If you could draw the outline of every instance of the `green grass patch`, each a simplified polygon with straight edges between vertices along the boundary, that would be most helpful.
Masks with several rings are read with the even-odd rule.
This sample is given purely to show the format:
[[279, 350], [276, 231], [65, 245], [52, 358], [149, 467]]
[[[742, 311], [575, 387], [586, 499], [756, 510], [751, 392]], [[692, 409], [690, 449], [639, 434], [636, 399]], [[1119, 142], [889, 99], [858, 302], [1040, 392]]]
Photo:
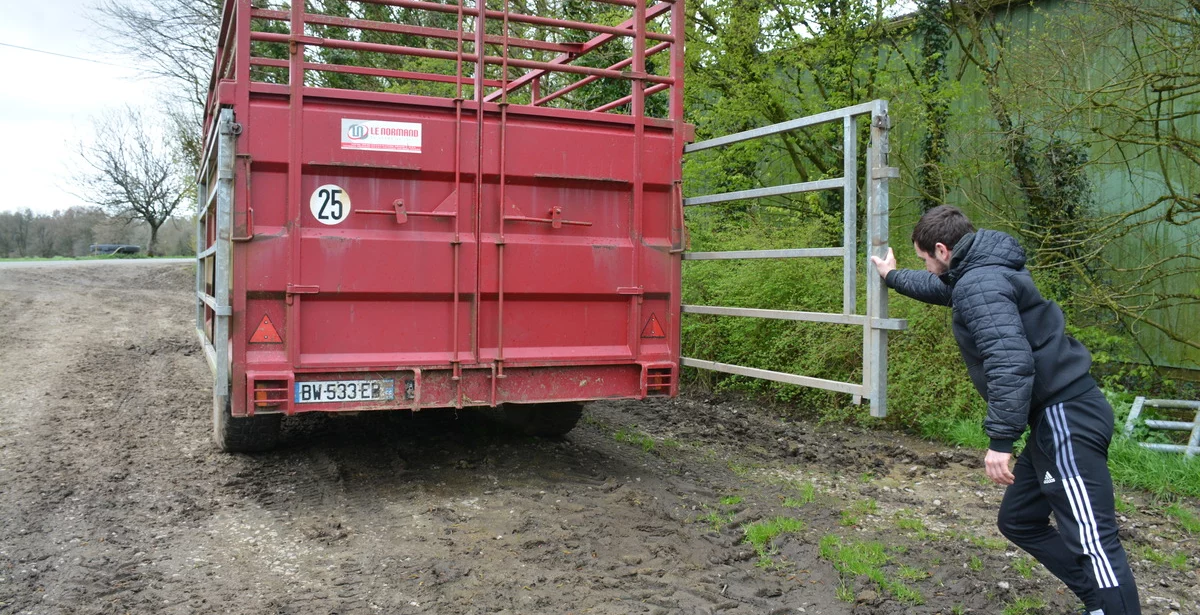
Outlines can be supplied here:
[[945, 534], [950, 539], [962, 540], [982, 549], [997, 551], [1007, 550], [1009, 545], [1008, 540], [987, 537], [965, 532], [951, 530]]
[[859, 515], [850, 510], [842, 510], [838, 524], [847, 527], [853, 527], [858, 525], [861, 520]]
[[705, 523], [714, 531], [719, 532], [722, 528], [731, 523], [734, 517], [734, 513], [710, 509], [704, 514], [696, 518], [696, 522]]
[[1156, 451], [1144, 448], [1124, 437], [1116, 437], [1109, 450], [1109, 466], [1114, 482], [1122, 486], [1144, 490], [1162, 498], [1200, 498], [1200, 457], [1188, 458], [1181, 454]]
[[772, 519], [752, 523], [745, 528], [745, 541], [753, 546], [759, 557], [758, 566], [763, 567], [773, 566], [771, 543], [775, 538], [783, 534], [800, 532], [805, 527], [801, 520], [793, 518], [780, 516]]
[[898, 529], [917, 533], [919, 536], [923, 537], [927, 535], [926, 527], [922, 520], [905, 516], [898, 516], [895, 520], [895, 524]]
[[856, 597], [851, 587], [846, 582], [841, 582], [836, 589], [836, 597], [843, 602], [852, 603], [856, 601]]
[[1136, 504], [1125, 498], [1118, 496], [1115, 499], [1115, 512], [1128, 516], [1137, 513], [1139, 510]]
[[1147, 560], [1161, 566], [1166, 566], [1185, 573], [1189, 570], [1187, 553], [1181, 551], [1170, 554], [1163, 553], [1152, 546], [1139, 544], [1132, 547], [1130, 550], [1135, 557], [1140, 559]]
[[1021, 556], [1014, 559], [1012, 566], [1024, 579], [1031, 579], [1033, 574], [1033, 570], [1037, 564], [1037, 562], [1031, 558]]
[[[899, 580], [888, 577], [883, 568], [890, 561], [883, 544], [877, 541], [844, 541], [840, 536], [830, 534], [823, 537], [819, 545], [820, 557], [830, 562], [842, 576], [844, 584], [847, 577], [865, 576], [876, 584], [881, 590], [889, 592], [898, 600], [910, 605], [923, 604], [924, 598], [920, 591], [911, 587]], [[912, 575], [916, 569], [901, 567], [901, 575], [907, 569]]]
[[863, 515], [874, 514], [878, 514], [878, 505], [876, 499], [868, 499], [854, 502], [852, 505], [852, 510], [856, 513]]
[[727, 465], [735, 475], [741, 477], [746, 477], [757, 467], [752, 465], [738, 462], [731, 462]]
[[1002, 615], [1039, 615], [1046, 606], [1045, 601], [1040, 598], [1034, 597], [1022, 597], [1006, 605], [1002, 611]]
[[1195, 512], [1179, 503], [1174, 503], [1164, 509], [1164, 513], [1175, 520], [1184, 531], [1193, 534], [1200, 534], [1200, 521]]
[[981, 422], [978, 418], [968, 417], [940, 418], [936, 417], [923, 422], [920, 426], [921, 435], [926, 438], [954, 445], [977, 449], [986, 449], [991, 442], [981, 428]]
[[802, 483], [797, 488], [797, 497], [793, 498], [788, 497], [785, 501], [785, 506], [789, 506], [786, 500], [790, 500], [795, 503], [790, 507], [798, 507], [815, 501], [817, 491], [815, 486], [811, 483]]
[[614, 434], [614, 439], [618, 442], [641, 447], [647, 453], [654, 449], [655, 443], [652, 437], [636, 429], [636, 427], [631, 427], [627, 428], [622, 428]]
[[928, 578], [930, 575], [929, 571], [905, 565], [901, 565], [897, 575], [903, 579], [911, 581], [919, 581]]
[[742, 503], [745, 499], [741, 496], [728, 496], [721, 498], [720, 503], [724, 506], [734, 506]]
[[972, 555], [968, 562], [968, 568], [973, 571], [977, 572], [983, 570], [983, 563], [982, 559], [977, 556]]

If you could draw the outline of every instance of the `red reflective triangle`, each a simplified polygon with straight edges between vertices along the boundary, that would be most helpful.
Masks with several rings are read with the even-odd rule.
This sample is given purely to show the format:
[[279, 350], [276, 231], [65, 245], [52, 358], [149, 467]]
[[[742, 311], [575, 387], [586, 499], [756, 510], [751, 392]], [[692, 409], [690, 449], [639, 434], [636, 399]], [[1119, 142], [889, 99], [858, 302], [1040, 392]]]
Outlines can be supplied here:
[[655, 315], [652, 313], [641, 334], [641, 338], [665, 338], [666, 336], [665, 332]]
[[251, 338], [250, 343], [281, 343], [282, 340], [268, 316], [264, 316]]

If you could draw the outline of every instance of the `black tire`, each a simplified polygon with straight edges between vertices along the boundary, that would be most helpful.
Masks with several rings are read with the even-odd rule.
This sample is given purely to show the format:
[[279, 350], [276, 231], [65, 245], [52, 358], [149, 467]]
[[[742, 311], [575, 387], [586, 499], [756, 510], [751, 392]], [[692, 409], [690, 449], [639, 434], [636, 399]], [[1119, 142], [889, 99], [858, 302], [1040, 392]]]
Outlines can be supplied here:
[[504, 419], [526, 435], [544, 437], [556, 437], [563, 436], [574, 428], [580, 419], [583, 411], [583, 402], [556, 402], [539, 404], [503, 404]]
[[213, 438], [217, 447], [223, 452], [258, 452], [272, 449], [277, 445], [281, 429], [282, 414], [270, 414], [236, 418], [231, 415], [228, 397], [214, 396], [213, 413]]

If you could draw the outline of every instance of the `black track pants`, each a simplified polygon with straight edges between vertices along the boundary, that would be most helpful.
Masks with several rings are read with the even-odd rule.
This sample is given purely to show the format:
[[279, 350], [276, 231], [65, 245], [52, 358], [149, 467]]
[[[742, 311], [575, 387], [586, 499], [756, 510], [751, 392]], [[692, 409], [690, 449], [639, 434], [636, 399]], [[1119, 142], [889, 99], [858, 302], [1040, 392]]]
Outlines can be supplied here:
[[[1125, 552], [1119, 541], [1111, 477], [1107, 465], [1107, 454], [1113, 431], [1113, 411], [1100, 390], [1095, 388], [1075, 398], [1052, 406], [1031, 415], [1031, 431], [1026, 447], [1018, 459], [1014, 470], [1015, 482], [1005, 491], [998, 518], [999, 530], [1015, 544], [1029, 553], [1069, 587], [1084, 603], [1088, 610], [1103, 608], [1106, 615], [1140, 614], [1138, 594]], [[1049, 523], [1053, 511], [1057, 529]]]

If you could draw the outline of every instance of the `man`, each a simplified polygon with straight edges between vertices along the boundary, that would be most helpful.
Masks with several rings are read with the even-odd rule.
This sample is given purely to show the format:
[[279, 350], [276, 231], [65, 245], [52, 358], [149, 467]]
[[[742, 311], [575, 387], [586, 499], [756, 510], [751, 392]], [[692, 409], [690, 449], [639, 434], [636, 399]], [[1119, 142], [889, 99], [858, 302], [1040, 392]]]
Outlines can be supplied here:
[[[1113, 411], [1089, 373], [1091, 358], [1086, 348], [1065, 333], [1063, 311], [1041, 296], [1025, 266], [1025, 254], [1014, 238], [1002, 232], [976, 229], [958, 208], [940, 205], [922, 216], [911, 235], [917, 255], [925, 261], [926, 271], [898, 269], [890, 248], [886, 259], [870, 258], [888, 287], [916, 300], [952, 307], [953, 332], [973, 383], [988, 404], [984, 428], [991, 441], [983, 463], [988, 477], [997, 484], [1007, 485], [998, 516], [998, 528], [1011, 541], [1035, 557], [1079, 597], [1090, 615], [1140, 614], [1137, 589], [1118, 535], [1111, 478], [1107, 465], [1107, 451], [1113, 432]], [[1025, 447], [1010, 472], [1013, 443], [1029, 426], [1031, 431]], [[1048, 522], [1053, 511], [1057, 529]]]

